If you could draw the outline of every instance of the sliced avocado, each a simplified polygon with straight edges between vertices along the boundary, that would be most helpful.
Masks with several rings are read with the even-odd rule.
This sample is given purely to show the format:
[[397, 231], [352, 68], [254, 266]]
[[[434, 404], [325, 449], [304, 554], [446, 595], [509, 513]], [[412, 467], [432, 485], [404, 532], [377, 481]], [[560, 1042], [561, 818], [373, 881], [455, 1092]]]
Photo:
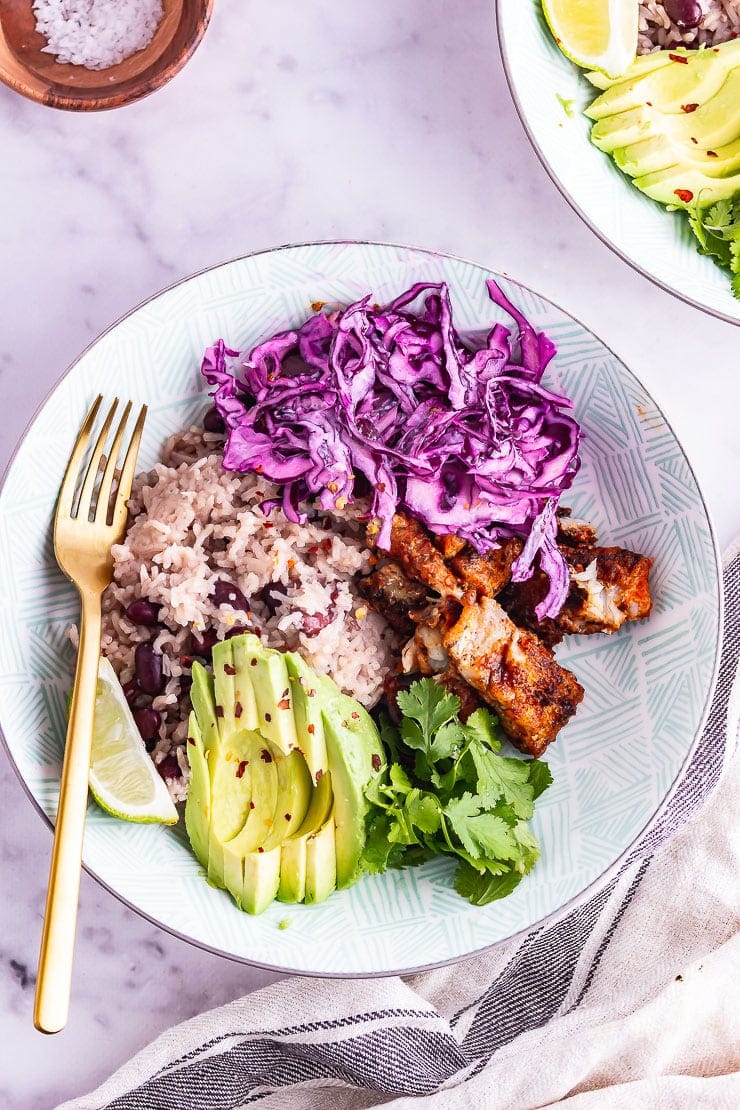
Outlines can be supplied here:
[[[674, 64], [667, 51], [657, 51], [649, 54], [638, 56], [631, 65], [626, 73], [615, 79], [600, 71], [590, 71], [584, 74], [591, 84], [601, 89], [606, 89], [627, 80], [639, 77], [662, 67]], [[690, 56], [694, 51], [688, 51], [684, 48], [677, 48], [673, 53], [679, 55]]]
[[318, 832], [305, 838], [306, 850], [306, 861], [304, 899], [305, 904], [314, 904], [324, 901], [337, 887], [337, 842], [334, 821], [331, 817]]
[[[274, 824], [278, 799], [278, 772], [275, 760], [276, 754], [266, 740], [256, 730], [245, 734], [249, 739], [248, 755], [251, 790], [249, 811], [243, 824], [225, 846], [230, 853], [244, 856], [264, 846]], [[221, 804], [219, 799], [215, 804]]]
[[736, 109], [740, 101], [740, 39], [717, 48], [668, 54], [669, 63], [651, 68], [633, 66], [625, 77], [613, 83], [585, 112], [596, 121], [591, 132], [592, 143], [613, 156], [616, 163], [648, 197], [672, 208], [706, 207], [717, 201], [730, 198], [740, 190], [740, 115]]
[[286, 754], [299, 746], [292, 710], [292, 700], [288, 673], [284, 655], [271, 649], [265, 649], [261, 644], [250, 649], [246, 652], [257, 707], [258, 729], [280, 751]]
[[242, 727], [249, 729], [256, 729], [258, 725], [257, 705], [250, 674], [250, 650], [261, 647], [259, 639], [255, 636], [247, 633], [232, 638], [230, 642], [232, 646], [233, 664], [236, 671], [234, 678], [234, 717], [239, 720]]
[[370, 780], [380, 772], [385, 764], [385, 757], [378, 730], [367, 712], [353, 699], [338, 692], [334, 697], [326, 697], [322, 710], [334, 798], [334, 820], [336, 828], [336, 885], [339, 890], [351, 885], [359, 876], [361, 857], [365, 842], [365, 818], [369, 808], [365, 795], [365, 789]]
[[288, 839], [281, 845], [280, 874], [280, 881], [276, 899], [282, 902], [295, 903], [303, 901], [305, 890], [306, 868], [306, 837]]
[[247, 854], [244, 858], [244, 873], [242, 894], [239, 904], [246, 913], [261, 914], [275, 899], [280, 885], [280, 870], [281, 848], [276, 848], [269, 852], [255, 852]]
[[230, 640], [224, 640], [214, 645], [212, 652], [214, 695], [220, 737], [222, 741], [243, 727], [236, 718], [234, 713], [235, 701], [235, 672], [232, 644]]
[[210, 779], [203, 749], [203, 742], [195, 712], [190, 712], [188, 726], [188, 739], [186, 748], [190, 769], [190, 782], [185, 809], [185, 825], [195, 856], [204, 868], [208, 868], [208, 854], [210, 811]]
[[300, 656], [294, 653], [289, 653], [284, 656], [289, 676], [294, 717], [299, 747], [304, 753], [310, 771], [314, 781], [318, 783], [327, 770], [327, 754], [323, 728], [323, 723], [316, 686], [316, 675]]
[[309, 807], [302, 824], [294, 835], [298, 838], [319, 830], [326, 821], [331, 813], [334, 801], [331, 779], [331, 774], [328, 770], [319, 780], [312, 791]]
[[732, 65], [740, 65], [740, 48], [737, 40], [728, 44], [732, 49], [719, 57], [712, 51], [694, 51], [685, 65], [669, 59], [661, 66], [647, 70], [643, 67], [638, 73], [632, 66], [627, 74], [613, 82], [585, 111], [586, 116], [596, 120], [638, 107], [653, 107], [664, 113], [679, 113], [685, 117], [684, 105], [697, 103], [701, 105], [715, 96], [720, 90]]
[[265, 852], [269, 851], [278, 846], [297, 831], [303, 823], [308, 811], [313, 787], [312, 779], [304, 757], [297, 749], [286, 756], [276, 752], [273, 758], [277, 769], [277, 796], [272, 826], [262, 846]]
[[210, 675], [201, 664], [195, 661], [192, 666], [191, 702], [196, 715], [202, 739], [204, 752], [218, 746], [219, 738], [213, 680]]

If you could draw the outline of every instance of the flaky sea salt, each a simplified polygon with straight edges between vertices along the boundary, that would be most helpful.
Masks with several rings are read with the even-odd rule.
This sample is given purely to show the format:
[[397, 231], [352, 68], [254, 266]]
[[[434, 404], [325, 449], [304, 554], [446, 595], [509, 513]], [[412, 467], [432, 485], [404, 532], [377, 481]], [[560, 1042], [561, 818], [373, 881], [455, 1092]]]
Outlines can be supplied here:
[[161, 0], [34, 0], [33, 9], [36, 19], [36, 30], [49, 40], [44, 52], [56, 55], [58, 61], [82, 66], [94, 70], [107, 69], [148, 45], [162, 17], [163, 11]]

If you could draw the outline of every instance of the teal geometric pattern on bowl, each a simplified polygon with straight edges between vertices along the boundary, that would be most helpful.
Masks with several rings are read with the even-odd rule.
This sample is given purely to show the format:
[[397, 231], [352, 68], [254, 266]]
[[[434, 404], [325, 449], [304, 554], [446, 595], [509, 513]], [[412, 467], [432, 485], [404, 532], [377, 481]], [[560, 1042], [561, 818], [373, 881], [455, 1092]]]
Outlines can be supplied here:
[[[589, 140], [591, 123], [581, 112], [598, 94], [575, 65], [569, 62], [558, 48], [544, 20], [540, 0], [497, 0], [497, 21], [500, 45], [511, 93], [532, 144], [558, 187], [596, 234], [626, 260], [655, 282], [684, 300], [732, 322], [740, 323], [740, 301], [732, 296], [729, 273], [697, 253], [697, 243], [684, 216], [669, 212], [639, 192], [608, 156], [596, 149]], [[572, 112], [567, 115], [563, 105], [572, 102]]]
[[[646, 623], [628, 626], [612, 637], [574, 638], [557, 653], [587, 689], [577, 715], [548, 753], [555, 783], [540, 801], [534, 827], [544, 848], [541, 862], [510, 898], [479, 909], [454, 894], [448, 862], [438, 859], [418, 869], [369, 878], [318, 906], [273, 907], [257, 919], [239, 912], [225, 893], [207, 886], [180, 828], [126, 824], [89, 805], [84, 857], [87, 867], [125, 901], [158, 923], [195, 943], [262, 965], [316, 974], [381, 974], [451, 961], [514, 935], [581, 896], [629, 847], [663, 801], [687, 758], [702, 723], [717, 658], [720, 615], [718, 562], [705, 507], [691, 470], [667, 422], [641, 384], [598, 339], [564, 312], [510, 279], [497, 277], [509, 297], [559, 348], [545, 383], [571, 397], [584, 430], [583, 465], [568, 501], [576, 514], [595, 522], [603, 540], [653, 555], [655, 612]], [[305, 317], [313, 300], [348, 302], [369, 291], [383, 301], [421, 280], [447, 280], [462, 330], [479, 330], [503, 315], [488, 301], [484, 281], [492, 273], [474, 264], [428, 252], [378, 244], [335, 243], [284, 248], [223, 264], [172, 287], [127, 316], [93, 344], [63, 378], [36, 417], [8, 472], [0, 497], [0, 581], [7, 608], [15, 616], [0, 644], [0, 722], [12, 759], [37, 805], [52, 818], [56, 807], [67, 695], [75, 659], [64, 633], [77, 616], [74, 592], [56, 568], [51, 543], [51, 522], [57, 489], [80, 419], [97, 391], [121, 393], [151, 405], [140, 464], [152, 466], [166, 436], [199, 417], [207, 403], [198, 371], [203, 348], [219, 337], [238, 349]], [[288, 916], [290, 928], [276, 927]]]

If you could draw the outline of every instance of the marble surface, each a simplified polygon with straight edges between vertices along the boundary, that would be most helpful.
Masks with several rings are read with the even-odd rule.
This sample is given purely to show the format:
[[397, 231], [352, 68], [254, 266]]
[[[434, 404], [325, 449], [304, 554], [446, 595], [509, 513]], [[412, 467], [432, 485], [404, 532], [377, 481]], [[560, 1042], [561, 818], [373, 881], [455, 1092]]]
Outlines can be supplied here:
[[[563, 306], [596, 331], [644, 381], [667, 415], [692, 461], [724, 547], [740, 528], [738, 405], [740, 398], [740, 330], [684, 305], [632, 271], [601, 244], [564, 202], [529, 147], [508, 95], [498, 55], [491, 1], [377, 0], [373, 5], [219, 0], [206, 40], [187, 67], [170, 85], [138, 105], [95, 116], [61, 114], [30, 103], [0, 86], [1, 210], [0, 469], [56, 377], [97, 334], [134, 305], [183, 275], [239, 254], [287, 242], [324, 238], [371, 238], [445, 249], [509, 272]], [[3, 1032], [0, 1104], [5, 1110], [36, 1110], [89, 1089], [166, 1026], [260, 986], [275, 977], [190, 948], [134, 914], [84, 875], [71, 1019], [65, 1033], [46, 1039], [31, 1028], [32, 996], [51, 838], [0, 748], [0, 1026]]]

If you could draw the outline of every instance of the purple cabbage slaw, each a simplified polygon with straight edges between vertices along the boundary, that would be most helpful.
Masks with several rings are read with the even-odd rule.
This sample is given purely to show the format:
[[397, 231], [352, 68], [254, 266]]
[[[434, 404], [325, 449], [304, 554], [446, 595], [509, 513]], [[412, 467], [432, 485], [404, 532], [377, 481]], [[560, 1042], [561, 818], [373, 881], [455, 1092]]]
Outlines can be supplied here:
[[[357, 475], [364, 475], [373, 496], [368, 531], [381, 549], [389, 549], [393, 514], [401, 509], [422, 521], [433, 534], [455, 533], [483, 554], [514, 534], [524, 539], [524, 549], [511, 570], [514, 582], [530, 578], [537, 558], [549, 581], [548, 593], [536, 610], [539, 619], [558, 614], [569, 589], [568, 568], [556, 542], [558, 500], [579, 469], [579, 426], [569, 412], [571, 401], [542, 387], [542, 375], [557, 349], [545, 334], [536, 332], [493, 280], [486, 281], [491, 300], [513, 317], [519, 332], [512, 343], [509, 329], [497, 322], [480, 349], [465, 345], [454, 327], [449, 292], [446, 283], [417, 283], [383, 308], [371, 302], [370, 294], [347, 307], [317, 312], [296, 329], [281, 332], [255, 346], [246, 361], [232, 371], [226, 362], [239, 356], [221, 340], [206, 350], [201, 368], [228, 431], [223, 466], [229, 471], [256, 471], [282, 488], [282, 501], [264, 504], [265, 513], [279, 503], [290, 521], [305, 522], [304, 502], [315, 499], [324, 510], [341, 510], [353, 497]], [[410, 306], [423, 296], [422, 308], [415, 313]]]

